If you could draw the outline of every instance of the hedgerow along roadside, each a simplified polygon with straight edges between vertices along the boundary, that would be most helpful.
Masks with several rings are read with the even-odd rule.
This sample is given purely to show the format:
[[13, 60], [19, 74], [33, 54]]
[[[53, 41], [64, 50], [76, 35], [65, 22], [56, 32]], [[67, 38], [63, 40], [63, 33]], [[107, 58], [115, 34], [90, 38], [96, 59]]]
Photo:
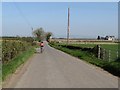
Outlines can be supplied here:
[[16, 40], [4, 39], [2, 41], [2, 80], [4, 81], [7, 77], [8, 76], [13, 73], [14, 73], [17, 68], [27, 60], [28, 60], [28, 59], [35, 51], [34, 46], [32, 38], [28, 37], [25, 38], [25, 36], [23, 39], [19, 39], [17, 38]]
[[15, 72], [18, 67], [22, 64], [25, 63], [26, 59], [27, 61], [32, 54], [33, 56], [34, 51], [35, 52], [33, 47], [28, 50], [16, 56], [16, 58], [15, 58], [8, 63], [7, 64], [3, 64], [2, 67], [2, 80], [4, 81], [7, 77], [9, 75]]
[[[63, 44], [51, 42], [50, 44], [49, 42], [49, 45], [64, 52], [76, 57], [80, 59], [88, 62], [92, 64], [100, 67], [114, 75], [119, 76], [120, 78], [120, 61], [119, 60], [115, 60], [110, 62], [106, 60], [98, 59], [97, 56], [96, 58], [94, 54], [87, 51], [83, 51], [79, 49], [73, 49], [67, 48], [67, 44], [65, 48], [65, 44]], [[74, 48], [74, 46], [72, 45], [68, 45], [70, 46]], [[80, 48], [82, 48], [81, 46]]]

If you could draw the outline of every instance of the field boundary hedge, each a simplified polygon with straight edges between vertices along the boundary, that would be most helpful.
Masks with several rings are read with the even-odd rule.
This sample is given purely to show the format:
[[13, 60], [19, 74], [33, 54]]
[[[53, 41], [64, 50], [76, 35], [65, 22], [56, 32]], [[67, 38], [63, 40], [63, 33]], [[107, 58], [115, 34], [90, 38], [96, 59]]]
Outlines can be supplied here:
[[18, 67], [22, 64], [26, 62], [34, 53], [35, 51], [34, 47], [31, 47], [31, 48], [26, 51], [25, 51], [22, 53], [21, 53], [16, 57], [9, 62], [10, 63], [4, 64], [2, 66], [2, 80], [4, 81], [7, 77], [9, 75], [15, 72]]
[[27, 60], [28, 60], [28, 59], [35, 51], [34, 47], [35, 47], [36, 44], [33, 42], [35, 40], [31, 37], [10, 37], [12, 38], [8, 37], [4, 37], [0, 43], [1, 43], [2, 47], [2, 57], [1, 55], [2, 59], [2, 80], [4, 81], [7, 77], [8, 75], [14, 73], [17, 68]]

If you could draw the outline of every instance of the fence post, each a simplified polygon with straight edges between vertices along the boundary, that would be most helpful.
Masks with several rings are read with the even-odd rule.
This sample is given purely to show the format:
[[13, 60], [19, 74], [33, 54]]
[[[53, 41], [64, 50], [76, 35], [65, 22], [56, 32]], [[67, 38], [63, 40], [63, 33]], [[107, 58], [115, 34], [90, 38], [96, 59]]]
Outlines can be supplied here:
[[118, 50], [117, 52], [117, 60], [118, 58]]
[[111, 56], [111, 51], [109, 49], [109, 63], [110, 61], [110, 57], [111, 59], [110, 54]]
[[98, 59], [100, 59], [100, 45], [98, 45]]
[[105, 49], [103, 49], [103, 60], [105, 60]]

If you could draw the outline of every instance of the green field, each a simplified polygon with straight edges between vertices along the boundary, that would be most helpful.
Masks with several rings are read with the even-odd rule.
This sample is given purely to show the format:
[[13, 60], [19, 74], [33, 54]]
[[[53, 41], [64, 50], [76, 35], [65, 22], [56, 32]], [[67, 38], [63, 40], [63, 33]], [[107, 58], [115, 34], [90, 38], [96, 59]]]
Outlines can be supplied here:
[[[118, 50], [118, 44], [99, 44], [101, 47], [106, 49], [107, 50]], [[97, 45], [98, 44], [70, 44], [73, 45], [83, 47], [93, 47]]]

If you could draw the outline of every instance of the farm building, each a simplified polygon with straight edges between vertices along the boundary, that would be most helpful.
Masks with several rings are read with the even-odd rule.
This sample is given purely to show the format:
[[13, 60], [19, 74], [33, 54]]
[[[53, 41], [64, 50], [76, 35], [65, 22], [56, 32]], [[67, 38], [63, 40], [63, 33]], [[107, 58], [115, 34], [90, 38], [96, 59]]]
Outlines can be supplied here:
[[115, 40], [115, 36], [107, 36], [106, 35], [105, 40]]

